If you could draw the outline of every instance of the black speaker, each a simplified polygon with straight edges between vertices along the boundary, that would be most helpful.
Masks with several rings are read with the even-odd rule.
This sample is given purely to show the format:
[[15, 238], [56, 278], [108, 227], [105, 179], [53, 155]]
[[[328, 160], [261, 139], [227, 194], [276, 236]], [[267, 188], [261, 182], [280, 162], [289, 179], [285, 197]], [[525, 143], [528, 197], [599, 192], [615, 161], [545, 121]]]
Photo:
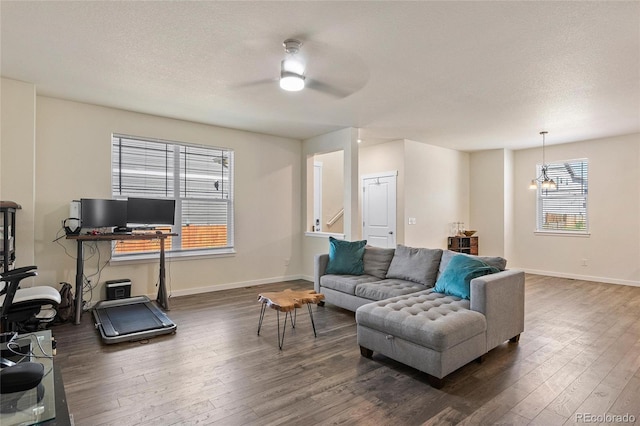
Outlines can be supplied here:
[[26, 362], [22, 362], [12, 366], [8, 366], [0, 370], [0, 393], [3, 394], [25, 391], [36, 387], [41, 381], [44, 375], [44, 367], [42, 363]]

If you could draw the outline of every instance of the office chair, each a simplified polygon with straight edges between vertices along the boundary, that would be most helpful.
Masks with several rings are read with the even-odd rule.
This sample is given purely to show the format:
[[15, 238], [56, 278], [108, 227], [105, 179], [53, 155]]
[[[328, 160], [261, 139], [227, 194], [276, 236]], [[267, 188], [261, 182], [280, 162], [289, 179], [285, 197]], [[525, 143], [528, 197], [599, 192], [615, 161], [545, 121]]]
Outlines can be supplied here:
[[40, 324], [52, 321], [56, 313], [55, 308], [61, 303], [61, 297], [57, 290], [49, 286], [39, 286], [21, 289], [19, 287], [20, 281], [28, 277], [37, 276], [37, 266], [28, 266], [14, 269], [0, 274], [0, 282], [4, 282], [4, 287], [0, 292], [0, 303], [2, 307], [0, 313], [0, 328], [1, 332], [16, 331], [32, 331], [38, 328]]

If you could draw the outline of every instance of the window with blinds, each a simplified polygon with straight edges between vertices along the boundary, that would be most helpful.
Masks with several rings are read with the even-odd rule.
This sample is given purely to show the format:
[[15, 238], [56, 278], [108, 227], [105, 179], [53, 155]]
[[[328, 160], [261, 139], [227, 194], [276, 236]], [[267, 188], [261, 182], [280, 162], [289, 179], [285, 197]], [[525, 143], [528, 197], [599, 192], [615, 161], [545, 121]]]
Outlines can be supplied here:
[[[176, 224], [171, 228], [163, 228], [179, 235], [166, 240], [170, 245], [169, 250], [175, 251], [216, 250], [233, 248], [233, 150], [199, 145], [191, 145], [175, 142], [149, 139], [113, 134], [112, 139], [112, 198], [141, 197], [176, 199]], [[115, 254], [127, 254], [149, 252], [160, 250], [158, 243], [153, 241], [129, 241], [117, 244]]]
[[[564, 232], [587, 233], [588, 229], [587, 203], [588, 195], [588, 159], [579, 159], [547, 164], [547, 176], [556, 182], [557, 187], [553, 189], [543, 189], [539, 184], [537, 191], [537, 231], [546, 232], [560, 231]], [[537, 165], [537, 176], [541, 174], [542, 165]]]

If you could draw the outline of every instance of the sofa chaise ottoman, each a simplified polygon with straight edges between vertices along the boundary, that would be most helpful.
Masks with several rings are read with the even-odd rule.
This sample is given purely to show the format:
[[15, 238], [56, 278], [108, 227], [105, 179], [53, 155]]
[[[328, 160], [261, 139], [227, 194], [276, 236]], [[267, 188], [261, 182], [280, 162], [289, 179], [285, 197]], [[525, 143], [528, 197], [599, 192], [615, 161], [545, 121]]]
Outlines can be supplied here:
[[[473, 360], [479, 359], [490, 350], [508, 340], [516, 343], [524, 327], [524, 272], [515, 270], [505, 270], [506, 260], [495, 257], [478, 257], [437, 249], [411, 248], [399, 245], [397, 249], [364, 248], [363, 263], [372, 262], [376, 265], [364, 265], [363, 270], [376, 275], [325, 274], [329, 261], [327, 254], [316, 256], [314, 283], [317, 291], [323, 293], [327, 302], [355, 311], [358, 344], [362, 355], [369, 358], [376, 352], [427, 373], [433, 386], [442, 387], [444, 377]], [[436, 291], [435, 285], [450, 276], [452, 269], [470, 262], [479, 262], [497, 272], [469, 279], [468, 294], [459, 295]], [[395, 262], [396, 268], [391, 265], [397, 255], [404, 258]], [[398, 265], [411, 270], [398, 271]], [[381, 262], [380, 258], [391, 258], [388, 262]], [[390, 269], [392, 278], [385, 277]], [[422, 268], [425, 262], [430, 264], [428, 268]], [[387, 265], [386, 272], [380, 265]], [[415, 270], [422, 271], [416, 276]]]

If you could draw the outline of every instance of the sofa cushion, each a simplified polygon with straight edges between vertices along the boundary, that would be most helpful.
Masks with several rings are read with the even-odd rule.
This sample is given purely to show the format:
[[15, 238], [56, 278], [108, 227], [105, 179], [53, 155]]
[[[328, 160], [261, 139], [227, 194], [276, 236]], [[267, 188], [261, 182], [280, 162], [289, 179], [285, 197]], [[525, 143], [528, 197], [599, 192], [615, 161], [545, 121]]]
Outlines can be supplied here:
[[436, 281], [439, 266], [442, 254], [442, 249], [412, 248], [399, 244], [396, 249], [387, 273], [385, 278], [392, 278], [408, 280], [422, 284], [428, 287], [433, 287]]
[[478, 335], [486, 332], [486, 318], [481, 313], [469, 310], [469, 301], [452, 296], [448, 296], [429, 289], [425, 291], [366, 304], [356, 310], [356, 321], [359, 326], [364, 326], [378, 331], [385, 334], [394, 336], [437, 351], [442, 352], [458, 344]]
[[363, 258], [364, 270], [365, 274], [377, 277], [381, 279], [385, 279], [391, 262], [394, 255], [395, 249], [391, 248], [381, 248], [369, 246], [366, 246]]
[[475, 278], [493, 273], [500, 272], [497, 268], [490, 266], [486, 263], [475, 257], [458, 254], [452, 257], [448, 263], [444, 271], [437, 280], [434, 291], [466, 299], [470, 299], [470, 281]]
[[413, 293], [424, 290], [426, 286], [410, 281], [395, 279], [387, 279], [385, 280], [368, 283], [364, 283], [358, 284], [355, 290], [355, 296], [377, 301], [389, 298]]
[[326, 269], [326, 274], [337, 274], [360, 275], [364, 273], [363, 257], [366, 244], [366, 240], [350, 242], [329, 237], [330, 246], [328, 263]]
[[320, 283], [321, 287], [324, 287], [355, 296], [355, 290], [358, 285], [371, 282], [379, 281], [379, 278], [368, 275], [323, 275], [320, 279]]
[[460, 254], [481, 260], [487, 264], [496, 268], [502, 271], [506, 269], [507, 260], [501, 257], [479, 256], [472, 255], [455, 252], [448, 250], [444, 250], [441, 259], [438, 271], [438, 277], [443, 273], [452, 257]]

